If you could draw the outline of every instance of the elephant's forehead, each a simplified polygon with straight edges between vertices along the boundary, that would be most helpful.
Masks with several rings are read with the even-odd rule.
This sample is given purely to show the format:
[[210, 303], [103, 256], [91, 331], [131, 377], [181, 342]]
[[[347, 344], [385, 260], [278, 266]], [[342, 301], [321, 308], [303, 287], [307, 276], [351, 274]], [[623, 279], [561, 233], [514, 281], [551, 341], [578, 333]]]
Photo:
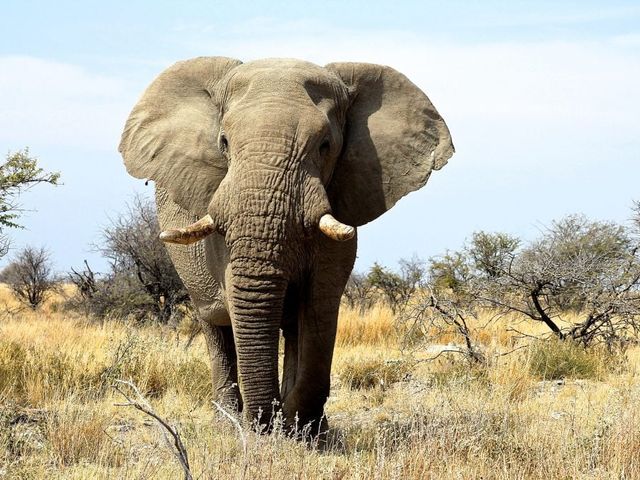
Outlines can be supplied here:
[[293, 89], [297, 87], [305, 87], [312, 85], [320, 87], [324, 85], [329, 86], [336, 83], [336, 79], [325, 69], [312, 63], [293, 59], [267, 59], [254, 61], [238, 66], [234, 71], [229, 83], [230, 87], [236, 89], [282, 90]]
[[313, 63], [297, 59], [281, 58], [271, 58], [252, 61], [240, 65], [236, 68], [240, 72], [266, 74], [270, 73], [287, 72], [291, 75], [314, 75], [325, 73], [325, 69]]

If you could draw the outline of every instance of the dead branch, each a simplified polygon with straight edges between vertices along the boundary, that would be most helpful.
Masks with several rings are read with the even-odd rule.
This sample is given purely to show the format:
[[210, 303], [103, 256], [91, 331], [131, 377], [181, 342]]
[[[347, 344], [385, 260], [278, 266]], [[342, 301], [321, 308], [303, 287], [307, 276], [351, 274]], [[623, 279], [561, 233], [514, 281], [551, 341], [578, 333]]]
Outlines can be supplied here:
[[246, 458], [247, 452], [247, 441], [246, 436], [242, 427], [238, 419], [228, 412], [222, 405], [215, 401], [212, 401], [213, 405], [217, 408], [219, 412], [229, 420], [233, 424], [237, 431], [242, 444], [243, 454]]
[[[128, 402], [122, 403], [116, 403], [115, 406], [133, 407], [156, 420], [159, 426], [165, 440], [170, 449], [179, 462], [184, 472], [184, 476], [185, 480], [194, 480], [190, 468], [187, 451], [176, 428], [171, 426], [167, 421], [154, 412], [152, 408], [142, 395], [139, 390], [131, 381], [116, 380], [112, 387], [121, 394]], [[134, 392], [136, 399], [132, 399], [121, 387], [126, 386]], [[173, 438], [173, 447], [169, 437], [167, 433]]]

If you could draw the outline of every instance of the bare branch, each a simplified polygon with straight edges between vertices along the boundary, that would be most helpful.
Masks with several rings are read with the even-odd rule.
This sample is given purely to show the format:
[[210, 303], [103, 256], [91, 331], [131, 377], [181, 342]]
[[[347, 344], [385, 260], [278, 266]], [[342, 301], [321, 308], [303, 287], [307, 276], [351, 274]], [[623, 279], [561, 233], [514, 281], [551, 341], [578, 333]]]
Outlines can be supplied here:
[[247, 441], [246, 436], [242, 427], [240, 423], [237, 418], [227, 411], [222, 405], [215, 401], [212, 401], [213, 405], [217, 408], [219, 412], [229, 420], [230, 420], [236, 429], [242, 445], [243, 454], [246, 459], [247, 451]]
[[[165, 420], [153, 411], [152, 407], [148, 403], [135, 385], [131, 381], [115, 380], [113, 387], [116, 390], [128, 401], [124, 403], [116, 403], [115, 406], [124, 407], [132, 407], [153, 418], [159, 425], [164, 438], [172, 452], [179, 462], [184, 472], [184, 476], [185, 480], [193, 480], [193, 476], [190, 469], [187, 451], [176, 428], [172, 426]], [[132, 399], [123, 389], [122, 386], [127, 387], [133, 391], [136, 398]], [[167, 433], [173, 438], [173, 445], [167, 434]]]

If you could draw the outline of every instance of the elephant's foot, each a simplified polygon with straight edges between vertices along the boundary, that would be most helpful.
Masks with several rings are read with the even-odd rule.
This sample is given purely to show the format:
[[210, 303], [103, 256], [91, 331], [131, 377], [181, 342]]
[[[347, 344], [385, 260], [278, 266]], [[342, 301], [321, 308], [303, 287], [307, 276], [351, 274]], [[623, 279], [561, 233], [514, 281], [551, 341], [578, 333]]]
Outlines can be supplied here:
[[326, 417], [322, 416], [323, 417], [312, 419], [308, 419], [305, 421], [301, 421], [296, 425], [289, 426], [289, 434], [291, 438], [301, 441], [307, 444], [310, 448], [324, 451], [328, 449], [330, 443], [329, 436], [329, 424]]
[[233, 383], [228, 385], [222, 386], [214, 389], [213, 401], [226, 410], [235, 413], [241, 413], [243, 409], [243, 403], [239, 388], [237, 384]]
[[290, 404], [285, 404], [284, 408], [285, 420], [285, 426], [291, 437], [297, 439], [302, 440], [313, 446], [319, 446], [326, 443], [327, 435], [329, 428], [329, 423], [322, 409], [312, 412], [307, 409], [303, 410], [297, 408]]
[[256, 433], [267, 435], [276, 432], [281, 432], [287, 427], [283, 415], [280, 400], [274, 399], [269, 407], [260, 407], [252, 409], [245, 403], [243, 414], [243, 420], [245, 427]]

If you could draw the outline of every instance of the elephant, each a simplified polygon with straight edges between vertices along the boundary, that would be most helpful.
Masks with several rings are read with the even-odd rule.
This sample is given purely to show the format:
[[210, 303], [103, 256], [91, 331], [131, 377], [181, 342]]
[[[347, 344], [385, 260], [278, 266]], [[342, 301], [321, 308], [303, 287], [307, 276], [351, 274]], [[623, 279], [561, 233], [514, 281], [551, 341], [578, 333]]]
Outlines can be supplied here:
[[[333, 63], [323, 66], [295, 59], [265, 59], [246, 62], [224, 57], [200, 57], [176, 63], [161, 73], [146, 89], [126, 121], [119, 148], [129, 175], [153, 181], [162, 240], [196, 307], [211, 360], [214, 399], [243, 413], [246, 420], [259, 422], [268, 431], [274, 411], [280, 413], [289, 427], [294, 424], [325, 428], [324, 407], [330, 391], [330, 376], [341, 296], [356, 259], [357, 229], [390, 209], [401, 197], [424, 186], [433, 170], [440, 170], [455, 152], [448, 127], [427, 96], [404, 75], [387, 66], [363, 63]], [[285, 340], [281, 383], [279, 379], [280, 333]]]

